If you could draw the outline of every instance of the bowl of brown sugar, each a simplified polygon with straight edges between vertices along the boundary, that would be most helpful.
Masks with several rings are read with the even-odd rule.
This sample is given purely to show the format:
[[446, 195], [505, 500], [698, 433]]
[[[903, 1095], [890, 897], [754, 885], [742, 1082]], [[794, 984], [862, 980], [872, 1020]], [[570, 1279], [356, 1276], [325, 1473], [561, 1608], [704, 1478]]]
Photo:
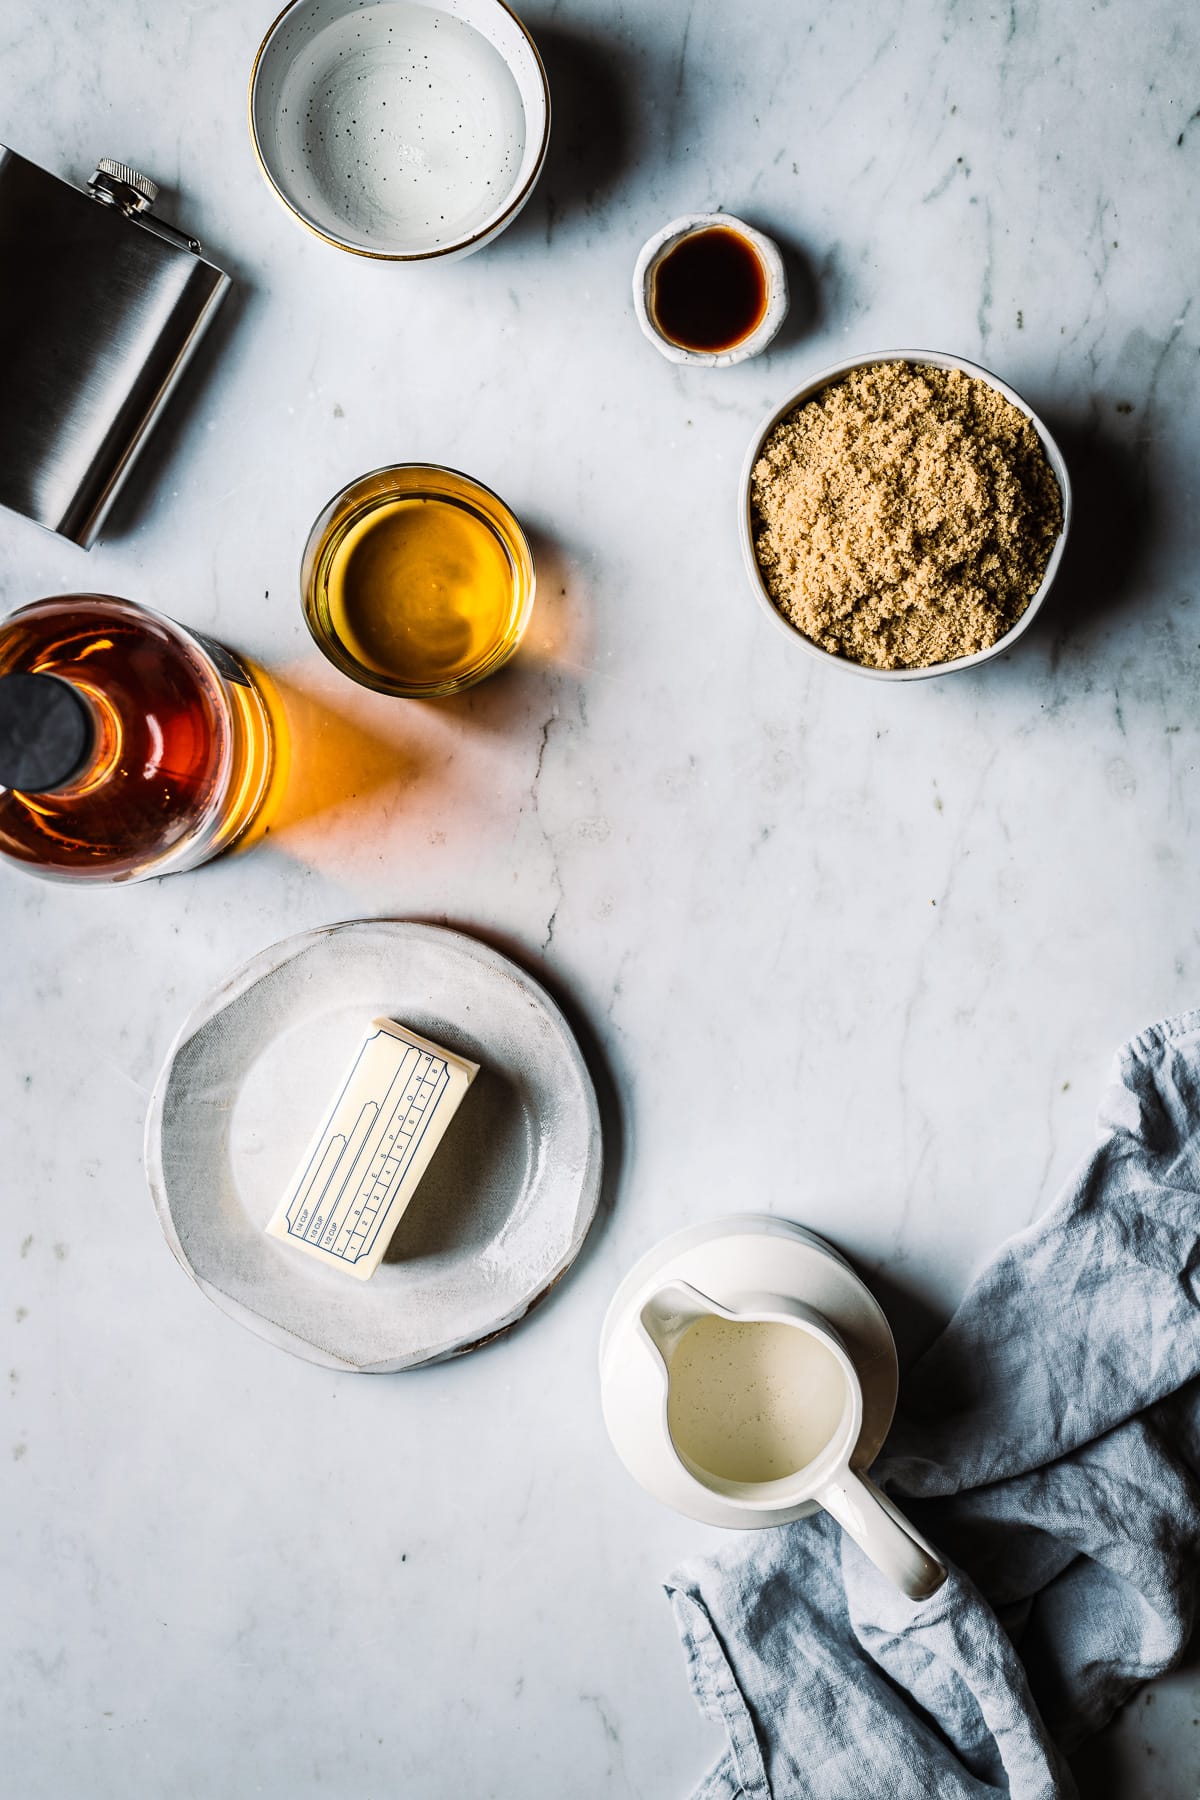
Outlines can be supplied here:
[[778, 408], [757, 432], [742, 474], [740, 526], [743, 555], [756, 595], [776, 626], [808, 652], [858, 674], [878, 679], [913, 680], [972, 667], [1008, 649], [1029, 626], [1050, 589], [1061, 562], [1071, 514], [1070, 481], [1061, 452], [1041, 421], [1007, 383], [968, 361], [935, 352], [902, 350], [855, 358], [824, 371]]

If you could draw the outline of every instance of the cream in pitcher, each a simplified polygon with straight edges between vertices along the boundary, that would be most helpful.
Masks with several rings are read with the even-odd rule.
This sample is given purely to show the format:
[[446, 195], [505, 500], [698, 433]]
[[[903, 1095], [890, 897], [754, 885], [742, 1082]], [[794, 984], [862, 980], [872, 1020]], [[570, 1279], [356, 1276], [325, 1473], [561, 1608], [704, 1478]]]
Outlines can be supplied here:
[[788, 1294], [746, 1293], [736, 1306], [721, 1303], [683, 1279], [663, 1281], [639, 1306], [635, 1317], [663, 1386], [656, 1426], [644, 1415], [646, 1430], [659, 1433], [675, 1474], [663, 1482], [664, 1464], [645, 1443], [636, 1454], [650, 1476], [649, 1485], [686, 1511], [701, 1512], [688, 1493], [717, 1496], [726, 1510], [723, 1522], [748, 1527], [779, 1522], [779, 1511], [813, 1502], [831, 1514], [885, 1575], [913, 1599], [927, 1598], [945, 1581], [946, 1568], [888, 1498], [854, 1465], [863, 1419], [863, 1388], [845, 1343], [827, 1316]]
[[711, 1474], [737, 1483], [760, 1483], [789, 1477], [808, 1465], [826, 1447], [840, 1423], [846, 1397], [844, 1376], [834, 1356], [820, 1340], [783, 1322], [735, 1321], [711, 1312], [689, 1324], [676, 1344], [669, 1361], [668, 1427], [674, 1445], [686, 1461]]

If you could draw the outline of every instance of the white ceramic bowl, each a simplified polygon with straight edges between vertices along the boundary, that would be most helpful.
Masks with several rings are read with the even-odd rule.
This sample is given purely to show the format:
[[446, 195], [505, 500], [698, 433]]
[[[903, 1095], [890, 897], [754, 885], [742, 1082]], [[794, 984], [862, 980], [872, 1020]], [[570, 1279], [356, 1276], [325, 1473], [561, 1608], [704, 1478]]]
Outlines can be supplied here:
[[466, 256], [499, 234], [526, 204], [545, 161], [550, 122], [549, 88], [540, 56], [526, 28], [501, 0], [292, 0], [272, 25], [257, 54], [250, 81], [249, 105], [251, 138], [263, 173], [283, 204], [316, 235], [340, 248], [375, 259], [412, 261]]
[[[681, 216], [654, 234], [643, 246], [634, 269], [633, 294], [636, 314], [643, 333], [668, 360], [681, 364], [731, 366], [760, 353], [775, 338], [787, 314], [789, 301], [786, 275], [780, 251], [774, 241], [734, 216], [723, 213]], [[728, 350], [718, 352], [690, 350], [672, 340], [659, 329], [653, 311], [653, 288], [656, 269], [665, 256], [685, 238], [715, 228], [726, 228], [745, 238], [757, 252], [766, 277], [767, 303], [763, 318], [753, 332]]]
[[[885, 351], [848, 359], [820, 373], [773, 411], [755, 434], [743, 466], [739, 496], [739, 532], [744, 563], [758, 601], [778, 630], [797, 646], [827, 664], [866, 678], [889, 681], [914, 681], [974, 667], [1008, 650], [1033, 622], [1057, 574], [1066, 544], [1072, 509], [1071, 485], [1063, 455], [1042, 421], [1013, 389], [989, 371], [960, 357], [937, 352], [904, 349]], [[771, 599], [755, 552], [751, 497], [752, 472], [768, 436], [778, 423], [825, 388], [855, 370], [896, 361], [960, 371], [991, 386], [1022, 412], [1033, 425], [1057, 482], [1062, 500], [1062, 523], [1041, 582], [1016, 624], [992, 646], [965, 657], [920, 668], [878, 669], [823, 650], [787, 619]]]

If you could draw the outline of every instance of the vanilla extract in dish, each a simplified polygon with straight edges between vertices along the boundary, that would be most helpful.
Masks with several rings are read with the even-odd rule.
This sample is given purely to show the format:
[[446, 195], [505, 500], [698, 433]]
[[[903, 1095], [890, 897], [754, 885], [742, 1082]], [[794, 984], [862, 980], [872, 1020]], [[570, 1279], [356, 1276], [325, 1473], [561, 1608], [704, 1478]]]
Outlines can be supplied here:
[[653, 274], [651, 305], [654, 322], [666, 338], [687, 351], [716, 354], [731, 350], [746, 340], [764, 321], [769, 299], [767, 274], [756, 248], [745, 236], [730, 227], [716, 226], [686, 234], [658, 261]]

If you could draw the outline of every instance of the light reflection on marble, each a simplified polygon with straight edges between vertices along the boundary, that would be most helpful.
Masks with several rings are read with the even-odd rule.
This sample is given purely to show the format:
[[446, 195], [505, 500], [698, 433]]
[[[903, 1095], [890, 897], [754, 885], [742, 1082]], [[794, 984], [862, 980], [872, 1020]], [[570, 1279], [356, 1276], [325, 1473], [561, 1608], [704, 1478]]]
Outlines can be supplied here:
[[[529, 8], [555, 87], [555, 138], [544, 184], [512, 231], [476, 258], [447, 268], [382, 268], [326, 250], [289, 221], [255, 173], [244, 121], [244, 75], [274, 8], [205, 0], [155, 8], [8, 3], [0, 22], [12, 147], [80, 181], [102, 153], [139, 164], [169, 188], [160, 210], [193, 230], [240, 284], [202, 372], [161, 432], [156, 479], [90, 557], [10, 517], [0, 523], [0, 584], [6, 604], [83, 586], [153, 602], [279, 671], [304, 722], [304, 795], [254, 856], [127, 892], [72, 893], [2, 872], [7, 1451], [5, 1764], [22, 1796], [316, 1795], [657, 1797], [687, 1790], [716, 1748], [689, 1697], [660, 1578], [713, 1535], [664, 1513], [630, 1484], [603, 1441], [593, 1367], [599, 1319], [622, 1270], [662, 1233], [721, 1209], [768, 1206], [826, 1232], [873, 1273], [910, 1346], [996, 1242], [1037, 1215], [1086, 1145], [1112, 1048], [1134, 1028], [1196, 1001], [1199, 317], [1193, 303], [1198, 25], [1174, 0], [832, 7], [570, 4]], [[512, 1338], [461, 1365], [388, 1380], [330, 1376], [273, 1352], [206, 1306], [165, 1251], [141, 1183], [139, 1134], [148, 1084], [180, 1018], [221, 975], [273, 939], [322, 921], [374, 912], [452, 920], [516, 952], [591, 1024], [617, 1101], [615, 1202], [571, 1280]], [[1077, 536], [1061, 586], [1015, 654], [972, 675], [897, 689], [854, 681], [788, 655], [747, 592], [734, 530], [736, 473], [755, 422], [811, 372], [856, 350], [912, 345], [955, 350], [1002, 373], [1059, 433], [1079, 484]], [[331, 492], [364, 469], [407, 457], [450, 462], [497, 487], [539, 539], [541, 590], [526, 650], [508, 674], [448, 706], [391, 704], [342, 683], [310, 647], [297, 604], [297, 560], [310, 522]], [[788, 245], [801, 303], [768, 356], [729, 371], [671, 368], [638, 335], [628, 285], [638, 245], [664, 219], [723, 205]], [[1091, 1764], [1088, 1794], [1179, 1800], [1194, 1793], [1194, 1671], [1121, 1724]]]

